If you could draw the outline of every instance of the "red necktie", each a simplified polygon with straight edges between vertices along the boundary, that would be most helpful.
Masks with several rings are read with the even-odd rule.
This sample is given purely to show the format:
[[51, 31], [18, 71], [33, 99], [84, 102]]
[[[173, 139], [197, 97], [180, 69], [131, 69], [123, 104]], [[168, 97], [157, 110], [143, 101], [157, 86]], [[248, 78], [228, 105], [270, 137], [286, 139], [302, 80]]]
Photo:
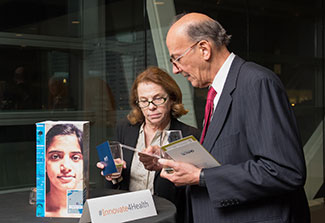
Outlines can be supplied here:
[[209, 126], [210, 120], [213, 113], [214, 108], [213, 103], [213, 101], [217, 93], [212, 86], [208, 89], [207, 100], [205, 108], [204, 126], [202, 134], [200, 143], [203, 144], [204, 139], [208, 128]]

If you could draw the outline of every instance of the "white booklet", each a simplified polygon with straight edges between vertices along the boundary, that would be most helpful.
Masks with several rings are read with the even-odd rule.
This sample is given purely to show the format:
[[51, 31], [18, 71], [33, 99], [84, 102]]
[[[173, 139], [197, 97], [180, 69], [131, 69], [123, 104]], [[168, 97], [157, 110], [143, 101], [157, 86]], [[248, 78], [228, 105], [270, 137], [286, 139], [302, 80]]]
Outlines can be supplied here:
[[173, 160], [192, 164], [200, 168], [210, 168], [222, 165], [221, 164], [197, 141], [195, 137], [191, 135], [183, 138], [161, 147], [161, 149], [165, 151]]

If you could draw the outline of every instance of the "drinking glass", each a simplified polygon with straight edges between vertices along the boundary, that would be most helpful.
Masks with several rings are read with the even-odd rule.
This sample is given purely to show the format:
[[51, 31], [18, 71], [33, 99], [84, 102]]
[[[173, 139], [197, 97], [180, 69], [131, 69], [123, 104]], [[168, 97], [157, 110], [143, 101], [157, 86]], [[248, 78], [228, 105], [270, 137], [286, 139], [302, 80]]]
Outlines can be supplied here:
[[[161, 146], [163, 146], [180, 139], [182, 138], [182, 134], [181, 130], [163, 130], [161, 134], [160, 145]], [[161, 149], [160, 153], [161, 157], [161, 158], [168, 159], [172, 159], [165, 151]], [[167, 167], [163, 169], [168, 173], [172, 173], [174, 169]]]
[[116, 141], [110, 141], [109, 144], [114, 161], [117, 171], [116, 173], [112, 173], [111, 177], [114, 178], [119, 178], [121, 175], [123, 167], [123, 155], [122, 148], [120, 143]]
[[31, 188], [29, 196], [29, 204], [34, 205], [36, 204], [36, 187], [32, 187], [34, 188]]

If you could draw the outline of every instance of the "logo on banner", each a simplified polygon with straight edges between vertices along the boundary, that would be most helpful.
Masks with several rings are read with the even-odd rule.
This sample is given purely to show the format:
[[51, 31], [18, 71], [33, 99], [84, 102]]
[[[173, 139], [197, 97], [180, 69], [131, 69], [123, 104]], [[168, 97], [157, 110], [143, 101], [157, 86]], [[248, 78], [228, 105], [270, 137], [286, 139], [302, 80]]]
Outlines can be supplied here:
[[104, 208], [100, 210], [99, 211], [99, 216], [101, 216], [114, 215], [136, 210], [143, 209], [143, 208], [147, 208], [149, 207], [149, 203], [146, 201], [142, 201], [139, 203], [133, 203], [126, 205], [115, 208], [111, 208], [105, 209]]

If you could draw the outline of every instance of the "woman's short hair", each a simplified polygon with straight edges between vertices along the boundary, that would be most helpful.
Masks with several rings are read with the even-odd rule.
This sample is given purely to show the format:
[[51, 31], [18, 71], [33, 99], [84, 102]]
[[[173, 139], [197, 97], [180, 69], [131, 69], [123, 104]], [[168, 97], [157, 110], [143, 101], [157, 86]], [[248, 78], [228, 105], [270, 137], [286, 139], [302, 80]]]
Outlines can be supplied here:
[[82, 153], [83, 151], [83, 135], [82, 131], [72, 124], [57, 124], [53, 126], [52, 126], [50, 130], [47, 132], [46, 137], [46, 151], [53, 141], [54, 137], [60, 135], [76, 135], [78, 142]]
[[158, 85], [162, 87], [167, 93], [169, 98], [172, 102], [171, 107], [171, 117], [178, 118], [188, 113], [188, 112], [184, 107], [182, 103], [182, 95], [181, 91], [179, 87], [173, 78], [165, 71], [155, 66], [151, 66], [138, 75], [134, 82], [131, 90], [130, 101], [131, 110], [127, 117], [131, 124], [142, 123], [144, 122], [144, 116], [140, 108], [137, 103], [138, 101], [138, 95], [137, 88], [140, 83], [153, 83]]

